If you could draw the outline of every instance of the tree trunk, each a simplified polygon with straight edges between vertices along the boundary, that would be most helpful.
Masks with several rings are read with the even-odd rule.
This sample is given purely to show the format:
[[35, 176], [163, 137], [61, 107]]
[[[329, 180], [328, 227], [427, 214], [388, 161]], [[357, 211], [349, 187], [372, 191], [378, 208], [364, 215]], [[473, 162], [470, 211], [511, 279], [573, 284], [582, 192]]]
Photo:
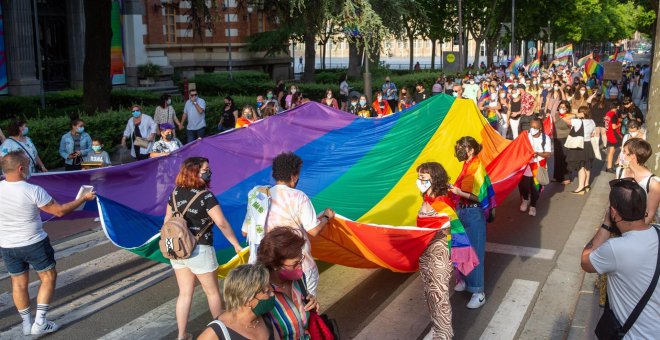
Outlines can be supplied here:
[[304, 72], [301, 78], [303, 82], [314, 82], [315, 60], [316, 55], [315, 46], [315, 40], [316, 35], [315, 32], [311, 32], [308, 26], [308, 30], [304, 33], [305, 51], [305, 59]]
[[469, 35], [467, 34], [468, 30], [467, 29], [464, 35], [463, 42], [464, 43], [463, 50], [463, 54], [462, 59], [463, 57], [463, 69], [467, 69], [469, 62], [468, 63], [469, 55]]
[[431, 39], [432, 46], [431, 57], [431, 69], [434, 70], [435, 68], [436, 47], [436, 45], [437, 39]]
[[321, 42], [321, 46], [322, 62], [322, 69], [326, 69], [326, 64], [327, 48], [327, 44], [328, 40], [326, 38], [326, 40]]
[[415, 37], [411, 35], [413, 34], [408, 34], [409, 42], [409, 70], [411, 70], [412, 71], [414, 67], [414, 39]]
[[486, 62], [487, 66], [490, 66], [493, 62], [493, 58], [495, 47], [495, 39], [487, 39], [486, 42]]
[[111, 0], [100, 0], [96, 1], [84, 1], [85, 23], [85, 50], [83, 88], [83, 105], [85, 113], [92, 115], [98, 111], [107, 111], [110, 106], [110, 99], [112, 87], [110, 74], [111, 42], [112, 35], [111, 24]]
[[478, 69], [480, 64], [480, 52], [481, 48], [480, 48], [482, 40], [484, 39], [479, 39], [475, 37], [474, 59], [473, 64], [474, 68]]
[[347, 74], [351, 79], [356, 79], [360, 77], [361, 61], [361, 56], [358, 46], [356, 42], [349, 42], [349, 58]]

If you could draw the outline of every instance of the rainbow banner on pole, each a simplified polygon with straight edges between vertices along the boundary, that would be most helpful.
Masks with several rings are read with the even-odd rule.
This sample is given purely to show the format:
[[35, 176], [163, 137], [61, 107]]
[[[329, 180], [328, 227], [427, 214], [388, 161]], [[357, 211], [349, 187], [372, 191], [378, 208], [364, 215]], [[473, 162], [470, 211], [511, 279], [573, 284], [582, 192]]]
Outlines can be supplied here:
[[580, 67], [584, 66], [589, 59], [593, 59], [593, 53], [591, 53], [587, 55], [577, 60], [577, 66]]
[[563, 57], [572, 56], [573, 54], [573, 46], [572, 44], [568, 44], [568, 45], [563, 46], [556, 49], [555, 52], [555, 58], [558, 58], [556, 59]]
[[554, 59], [550, 64], [550, 66], [557, 65], [566, 65], [568, 62], [569, 57], [568, 56], [565, 56]]
[[538, 58], [534, 60], [528, 65], [526, 69], [528, 74], [532, 74], [534, 72], [539, 71], [540, 67], [540, 59]]
[[122, 18], [121, 11], [122, 1], [114, 0], [112, 1], [111, 16], [111, 28], [112, 32], [111, 47], [111, 81], [113, 85], [126, 84], [126, 77], [124, 67], [123, 44], [123, 39], [122, 26], [121, 22]]
[[509, 65], [507, 70], [509, 74], [510, 73], [515, 73], [513, 74], [518, 75], [518, 70], [522, 65], [523, 67], [523, 62], [520, 56], [518, 54], [514, 59]]
[[[392, 114], [380, 119], [362, 118], [316, 103], [308, 103], [294, 109], [241, 128], [193, 142], [167, 156], [101, 169], [33, 175], [29, 182], [42, 186], [59, 202], [72, 200], [80, 185], [93, 185], [99, 196], [98, 203], [84, 208], [97, 208], [106, 234], [115, 245], [156, 261], [167, 262], [158, 249], [159, 231], [175, 178], [183, 161], [192, 156], [208, 157], [213, 171], [210, 189], [216, 195], [229, 222], [240, 240], [240, 229], [246, 213], [247, 194], [256, 185], [273, 184], [271, 165], [273, 158], [282, 152], [292, 151], [304, 159], [298, 188], [308, 195], [317, 211], [329, 207], [345, 217], [333, 219], [320, 235], [312, 239], [313, 255], [319, 260], [360, 268], [385, 268], [400, 272], [411, 272], [417, 270], [419, 256], [433, 238], [438, 228], [415, 227], [422, 198], [415, 184], [418, 164], [430, 161], [441, 162], [452, 179], [457, 178], [463, 166], [454, 156], [454, 145], [461, 136], [473, 136], [484, 147], [478, 158], [484, 168], [471, 180], [485, 211], [501, 203], [516, 187], [533, 152], [526, 134], [511, 142], [501, 137], [489, 124], [472, 100], [455, 98], [442, 94], [430, 98], [403, 112]], [[474, 263], [458, 227], [451, 229], [452, 259], [459, 270], [469, 271]], [[240, 262], [225, 238], [216, 229], [214, 241], [222, 273]], [[451, 208], [442, 212], [448, 217], [444, 223], [460, 223]]]
[[586, 61], [585, 66], [585, 74], [588, 76], [595, 75], [598, 80], [602, 79], [604, 71], [604, 69], [602, 65], [594, 60], [595, 59], [590, 59]]

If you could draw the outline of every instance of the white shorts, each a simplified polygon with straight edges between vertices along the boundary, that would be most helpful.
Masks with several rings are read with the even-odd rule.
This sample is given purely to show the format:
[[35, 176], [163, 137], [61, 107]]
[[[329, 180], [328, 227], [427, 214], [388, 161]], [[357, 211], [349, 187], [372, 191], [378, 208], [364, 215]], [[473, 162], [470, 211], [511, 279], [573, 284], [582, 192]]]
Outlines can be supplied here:
[[206, 245], [198, 245], [194, 250], [188, 259], [170, 260], [173, 270], [186, 268], [190, 269], [193, 274], [203, 274], [212, 272], [216, 270], [218, 266], [215, 250], [212, 246]]

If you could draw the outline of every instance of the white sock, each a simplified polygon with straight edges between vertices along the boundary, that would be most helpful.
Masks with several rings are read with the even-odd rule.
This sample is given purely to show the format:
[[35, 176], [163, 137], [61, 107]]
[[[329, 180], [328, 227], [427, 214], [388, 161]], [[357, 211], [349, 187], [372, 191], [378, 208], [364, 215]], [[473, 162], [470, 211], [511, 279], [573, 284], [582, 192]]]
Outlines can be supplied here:
[[22, 319], [23, 324], [30, 324], [32, 323], [31, 316], [31, 310], [29, 306], [25, 309], [19, 310], [18, 311]]
[[35, 318], [35, 323], [40, 324], [40, 325], [45, 323], [46, 318], [46, 314], [48, 310], [49, 306], [48, 304], [37, 304], [37, 310]]

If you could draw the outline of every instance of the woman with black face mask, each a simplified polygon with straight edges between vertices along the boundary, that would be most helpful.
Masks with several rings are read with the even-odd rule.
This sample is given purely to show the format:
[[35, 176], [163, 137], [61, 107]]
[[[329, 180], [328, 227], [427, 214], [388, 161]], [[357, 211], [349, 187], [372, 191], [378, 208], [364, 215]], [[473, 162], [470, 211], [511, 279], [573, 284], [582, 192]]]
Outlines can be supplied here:
[[199, 281], [207, 297], [210, 313], [214, 316], [220, 315], [223, 310], [216, 271], [218, 266], [213, 241], [212, 224], [217, 225], [220, 230], [238, 254], [242, 249], [214, 194], [208, 190], [211, 179], [211, 172], [208, 159], [201, 157], [192, 157], [185, 160], [176, 178], [176, 186], [168, 200], [165, 217], [166, 222], [175, 213], [180, 213], [187, 223], [188, 228], [194, 237], [199, 237], [198, 243], [188, 259], [174, 259], [170, 260], [175, 273], [179, 290], [176, 306], [176, 314], [178, 330], [178, 339], [192, 339], [192, 335], [186, 332], [186, 327], [191, 306], [194, 289], [195, 277]]
[[466, 306], [471, 309], [477, 309], [485, 304], [484, 281], [484, 262], [486, 235], [486, 222], [482, 205], [478, 196], [481, 188], [480, 181], [483, 181], [484, 166], [477, 156], [483, 147], [472, 137], [466, 136], [459, 139], [455, 146], [455, 156], [460, 162], [464, 162], [462, 170], [454, 184], [449, 190], [453, 194], [459, 219], [463, 225], [472, 246], [476, 252], [480, 263], [473, 271], [456, 285], [455, 291], [467, 291], [472, 293], [472, 297]]

